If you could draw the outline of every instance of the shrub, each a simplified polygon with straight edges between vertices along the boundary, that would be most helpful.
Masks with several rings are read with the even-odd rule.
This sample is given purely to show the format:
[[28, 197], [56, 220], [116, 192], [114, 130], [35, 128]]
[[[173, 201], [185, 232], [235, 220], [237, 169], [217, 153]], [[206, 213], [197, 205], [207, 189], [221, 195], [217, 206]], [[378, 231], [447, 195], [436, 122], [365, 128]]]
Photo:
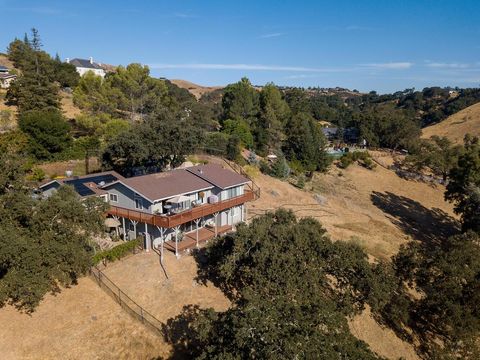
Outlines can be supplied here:
[[341, 158], [338, 164], [339, 167], [343, 169], [345, 169], [349, 166], [354, 162], [353, 158], [352, 153], [347, 153]]
[[12, 113], [13, 112], [7, 109], [6, 109], [4, 110], [0, 110], [0, 131], [4, 131], [8, 130], [13, 127], [13, 123], [12, 118], [13, 118]]
[[247, 165], [245, 166], [244, 167], [244, 171], [246, 172], [248, 176], [252, 178], [256, 177], [259, 173], [259, 169], [255, 166], [251, 165]]
[[366, 158], [360, 161], [359, 164], [364, 167], [370, 170], [374, 169], [376, 166], [376, 165], [370, 157], [366, 157]]
[[297, 181], [296, 186], [301, 189], [303, 189], [305, 186], [305, 177], [302, 173], [298, 178]]
[[140, 243], [141, 238], [137, 238], [137, 239], [126, 242], [107, 250], [99, 252], [93, 256], [93, 264], [97, 264], [104, 259], [108, 261], [112, 262], [126, 256], [134, 250]]
[[345, 169], [349, 166], [355, 162], [364, 167], [371, 170], [376, 167], [376, 165], [372, 160], [368, 152], [364, 152], [358, 151], [356, 152], [351, 152], [347, 153], [342, 157], [337, 165], [339, 167], [343, 169]]
[[20, 128], [29, 138], [30, 152], [38, 159], [50, 159], [56, 154], [60, 153], [69, 147], [72, 141], [70, 134], [70, 127], [61, 113], [57, 111], [29, 111], [22, 114], [19, 118], [18, 124]]
[[271, 168], [271, 175], [278, 178], [283, 179], [285, 179], [289, 177], [291, 171], [285, 158], [283, 157], [279, 157], [273, 164]]
[[304, 174], [305, 172], [305, 168], [300, 161], [295, 158], [294, 158], [289, 161], [289, 166], [293, 174], [299, 175], [300, 174]]
[[269, 163], [265, 160], [261, 160], [259, 163], [259, 167], [260, 171], [264, 174], [270, 174], [270, 167]]
[[44, 170], [40, 168], [37, 167], [33, 169], [31, 175], [30, 173], [29, 179], [35, 181], [39, 182], [45, 179], [46, 175]]

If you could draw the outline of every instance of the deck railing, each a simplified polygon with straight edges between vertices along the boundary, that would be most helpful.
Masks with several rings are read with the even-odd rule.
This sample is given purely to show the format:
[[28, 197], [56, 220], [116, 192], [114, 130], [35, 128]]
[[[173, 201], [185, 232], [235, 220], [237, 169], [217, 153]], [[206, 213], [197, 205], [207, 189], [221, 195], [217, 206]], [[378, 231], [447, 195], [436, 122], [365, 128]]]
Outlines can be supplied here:
[[251, 190], [245, 190], [244, 194], [225, 200], [214, 203], [201, 205], [182, 212], [177, 214], [167, 215], [160, 215], [143, 212], [115, 206], [110, 206], [110, 208], [107, 212], [111, 215], [126, 218], [143, 223], [147, 223], [156, 226], [166, 228], [171, 228], [188, 222], [197, 219], [220, 212], [229, 208], [243, 204], [256, 198], [255, 192]]

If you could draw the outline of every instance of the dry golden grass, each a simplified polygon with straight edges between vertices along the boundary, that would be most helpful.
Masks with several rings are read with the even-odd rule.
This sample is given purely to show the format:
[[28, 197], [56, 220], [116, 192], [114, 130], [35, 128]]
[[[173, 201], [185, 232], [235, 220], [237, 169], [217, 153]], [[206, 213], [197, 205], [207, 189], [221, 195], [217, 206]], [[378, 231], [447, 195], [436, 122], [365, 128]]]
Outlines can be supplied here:
[[422, 134], [422, 138], [429, 138], [434, 135], [447, 137], [453, 142], [457, 144], [462, 144], [464, 136], [468, 133], [475, 136], [480, 136], [480, 103], [478, 103], [468, 107], [457, 113], [452, 115], [443, 121], [437, 124], [424, 128]]
[[108, 295], [88, 276], [79, 280], [79, 284], [69, 289], [65, 289], [56, 296], [48, 295], [32, 315], [22, 314], [10, 306], [0, 309], [0, 347], [2, 360], [19, 359], [150, 359], [155, 357], [167, 355], [170, 350], [168, 345], [163, 342], [161, 337], [148, 330], [139, 322], [133, 319]]
[[[63, 161], [41, 164], [37, 166], [45, 172], [47, 178], [64, 177], [67, 170], [73, 171], [73, 176], [80, 176], [85, 175], [85, 160], [70, 160], [68, 161]], [[89, 161], [89, 173], [101, 170], [100, 169], [100, 161], [96, 158], [92, 157]]]
[[[263, 192], [261, 198], [248, 206], [250, 217], [281, 206], [293, 209], [298, 216], [312, 216], [322, 222], [334, 240], [345, 240], [354, 242], [365, 248], [371, 256], [385, 258], [395, 253], [400, 245], [412, 237], [420, 236], [436, 226], [437, 214], [452, 216], [452, 206], [443, 201], [443, 188], [401, 179], [392, 172], [380, 166], [372, 171], [354, 165], [343, 171], [334, 168], [326, 175], [317, 174], [307, 186], [308, 190], [301, 190], [285, 182], [257, 173], [253, 176]], [[65, 290], [57, 296], [48, 295], [32, 316], [20, 314], [11, 307], [0, 309], [0, 347], [3, 359], [106, 359], [113, 358], [126, 359], [133, 358], [144, 359], [168, 355], [171, 348], [162, 338], [145, 329], [142, 324], [130, 317], [90, 278], [83, 278], [76, 287]], [[202, 308], [213, 307], [221, 312], [230, 304], [221, 292], [210, 284], [200, 285], [195, 280], [197, 266], [192, 256], [182, 256], [178, 261], [171, 253], [166, 253], [165, 266], [169, 279], [166, 278], [156, 253], [150, 252], [135, 255], [110, 265], [105, 270], [106, 274], [137, 302], [162, 321], [178, 315], [184, 305], [197, 304]], [[373, 351], [390, 359], [417, 359], [413, 346], [400, 340], [392, 331], [377, 324], [367, 309], [364, 313], [351, 319], [349, 323], [352, 333], [369, 344]], [[387, 164], [391, 162], [389, 154], [375, 154]], [[218, 162], [217, 157], [201, 156], [207, 161]]]
[[60, 92], [61, 98], [61, 108], [64, 115], [66, 117], [69, 119], [73, 119], [77, 117], [77, 116], [81, 114], [81, 110], [77, 107], [75, 106], [73, 102], [73, 95], [66, 92], [62, 91]]
[[171, 82], [181, 88], [187, 89], [190, 93], [191, 93], [198, 99], [203, 95], [206, 93], [214, 91], [223, 88], [222, 86], [204, 86], [196, 84], [193, 83], [185, 80], [177, 79], [172, 79]]
[[367, 343], [374, 352], [388, 359], [397, 359], [402, 358], [406, 360], [417, 360], [421, 358], [416, 353], [413, 346], [399, 339], [392, 330], [381, 326], [376, 322], [371, 313], [369, 308], [367, 307], [362, 314], [356, 316], [349, 321], [349, 328], [353, 335]]
[[[454, 217], [452, 205], [443, 201], [444, 187], [401, 179], [392, 171], [379, 166], [371, 171], [357, 165], [352, 165], [346, 170], [340, 170], [334, 167], [327, 175], [316, 174], [311, 182], [306, 183], [306, 190], [301, 190], [287, 183], [262, 174], [256, 175], [255, 180], [261, 189], [261, 198], [247, 207], [250, 217], [281, 207], [291, 208], [300, 217], [310, 216], [319, 220], [334, 240], [349, 240], [353, 239], [372, 255], [379, 258], [387, 258], [397, 252], [400, 245], [413, 237], [421, 237], [422, 225], [427, 233], [434, 228], [435, 221], [441, 222], [443, 215]], [[381, 160], [386, 164], [391, 163], [390, 154], [384, 153]], [[449, 224], [442, 224], [441, 230]]]
[[10, 69], [14, 68], [13, 63], [4, 55], [0, 55], [0, 65], [4, 66]]

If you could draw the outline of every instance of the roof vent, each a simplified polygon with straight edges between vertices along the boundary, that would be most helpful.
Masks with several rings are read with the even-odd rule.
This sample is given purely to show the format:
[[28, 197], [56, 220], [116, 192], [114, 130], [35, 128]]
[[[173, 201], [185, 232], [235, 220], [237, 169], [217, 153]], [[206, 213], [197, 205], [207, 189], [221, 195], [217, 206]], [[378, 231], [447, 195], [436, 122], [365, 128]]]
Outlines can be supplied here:
[[203, 170], [200, 168], [199, 167], [198, 172], [201, 174], [203, 174]]
[[101, 181], [101, 183], [100, 181], [98, 185], [100, 186], [104, 186], [105, 185], [105, 181]]

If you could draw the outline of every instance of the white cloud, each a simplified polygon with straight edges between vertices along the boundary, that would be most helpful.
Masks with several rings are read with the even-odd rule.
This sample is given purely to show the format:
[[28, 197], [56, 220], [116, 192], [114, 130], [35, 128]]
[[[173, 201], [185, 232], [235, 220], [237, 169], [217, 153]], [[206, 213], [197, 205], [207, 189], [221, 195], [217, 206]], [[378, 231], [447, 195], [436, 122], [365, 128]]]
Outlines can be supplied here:
[[258, 38], [264, 38], [262, 39], [271, 38], [279, 37], [285, 34], [279, 32], [277, 33], [271, 33], [262, 35]]
[[414, 64], [411, 62], [389, 62], [387, 63], [376, 63], [364, 64], [362, 65], [370, 68], [383, 69], [395, 70], [410, 69]]
[[427, 66], [431, 68], [450, 69], [465, 69], [471, 67], [471, 65], [470, 64], [462, 63], [447, 63], [429, 62], [431, 63], [427, 63]]
[[320, 73], [325, 72], [335, 72], [348, 71], [348, 69], [336, 68], [316, 68], [296, 66], [283, 66], [273, 65], [251, 64], [215, 64], [195, 63], [193, 64], [149, 64], [149, 67], [153, 69], [190, 69], [213, 70], [237, 70], [260, 71], [280, 71], [287, 72], [285, 71], [298, 72], [316, 72]]
[[188, 19], [191, 18], [197, 18], [198, 16], [196, 15], [184, 13], [183, 13], [178, 12], [173, 14], [173, 17], [180, 18]]

